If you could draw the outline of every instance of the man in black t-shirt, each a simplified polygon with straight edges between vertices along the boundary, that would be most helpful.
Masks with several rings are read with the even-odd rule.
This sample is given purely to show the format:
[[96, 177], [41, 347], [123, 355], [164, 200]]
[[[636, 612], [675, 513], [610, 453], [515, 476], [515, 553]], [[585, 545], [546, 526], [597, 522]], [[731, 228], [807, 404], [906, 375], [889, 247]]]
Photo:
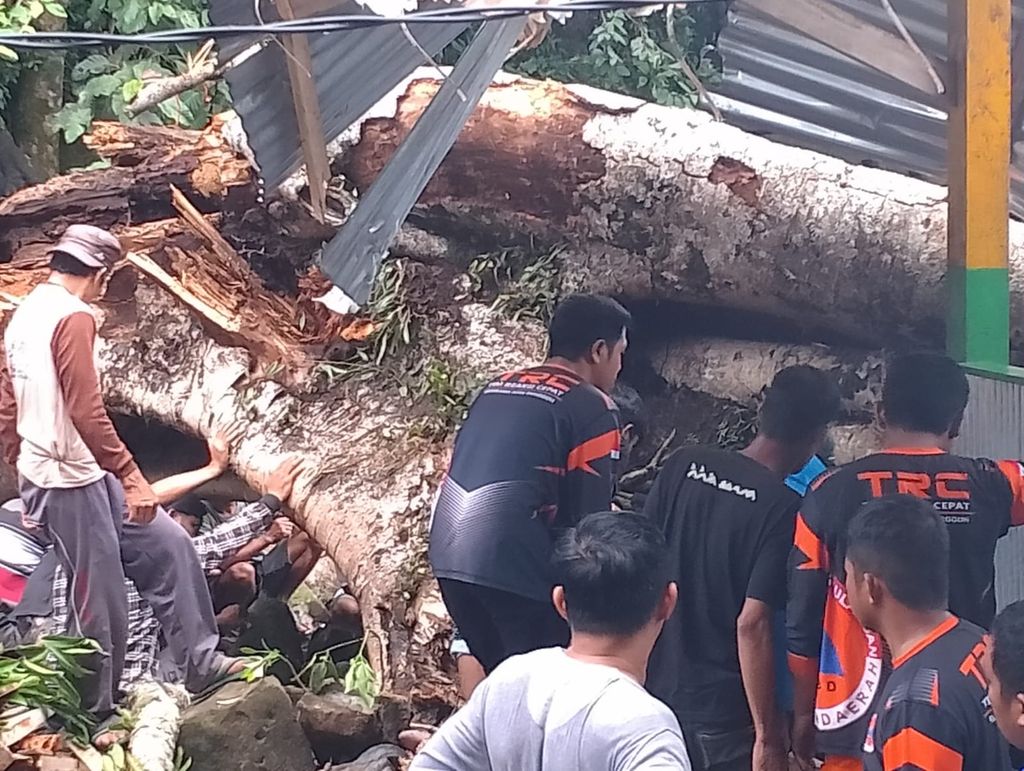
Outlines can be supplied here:
[[666, 624], [649, 663], [647, 687], [672, 708], [683, 727], [695, 771], [786, 770], [786, 732], [775, 701], [773, 638], [773, 616], [785, 607], [787, 558], [800, 499], [785, 483], [786, 476], [801, 469], [819, 446], [829, 423], [837, 416], [840, 400], [837, 386], [824, 371], [798, 365], [780, 371], [765, 394], [758, 435], [748, 447], [739, 452], [710, 448], [683, 449], [670, 457], [646, 502], [646, 513], [665, 533], [672, 557], [672, 579], [678, 583], [681, 602]]
[[549, 359], [541, 366], [504, 374], [488, 384], [474, 402], [456, 438], [452, 461], [436, 501], [430, 534], [429, 559], [447, 607], [471, 651], [488, 673], [510, 655], [568, 642], [568, 628], [552, 606], [549, 564], [555, 532], [573, 526], [586, 514], [609, 510], [614, 489], [613, 474], [621, 445], [617, 409], [609, 396], [621, 368], [630, 314], [613, 299], [576, 294], [557, 307], [549, 329]]
[[1008, 771], [1008, 750], [997, 728], [987, 693], [988, 685], [981, 667], [985, 646], [983, 629], [948, 612], [950, 579], [949, 533], [940, 513], [925, 501], [906, 495], [880, 498], [864, 505], [850, 522], [846, 535], [845, 584], [850, 608], [863, 627], [879, 634], [891, 653], [893, 669], [870, 716], [863, 748], [864, 771], [959, 771]]

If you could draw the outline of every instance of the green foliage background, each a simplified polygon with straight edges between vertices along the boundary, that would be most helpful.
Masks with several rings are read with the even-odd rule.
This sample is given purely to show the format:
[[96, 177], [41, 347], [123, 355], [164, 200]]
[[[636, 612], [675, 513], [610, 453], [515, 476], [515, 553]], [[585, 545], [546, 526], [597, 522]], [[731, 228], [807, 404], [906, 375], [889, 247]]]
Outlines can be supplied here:
[[[713, 81], [720, 70], [713, 45], [724, 20], [724, 4], [708, 3], [637, 17], [623, 11], [576, 13], [566, 24], [554, 23], [551, 32], [538, 48], [519, 54], [506, 68], [524, 75], [593, 85], [668, 105], [695, 105], [697, 91], [679, 63], [682, 56], [703, 81]], [[146, 80], [186, 72], [196, 54], [197, 46], [168, 46], [157, 49], [140, 46], [121, 46], [95, 51], [68, 50], [65, 55], [64, 107], [55, 115], [44, 117], [49, 127], [70, 144], [78, 140], [94, 118], [113, 119], [138, 123], [167, 123], [190, 127], [203, 127], [212, 114], [230, 106], [227, 90], [223, 84], [205, 86], [182, 94], [137, 117], [129, 119], [124, 108], [140, 92]], [[207, 0], [0, 0], [0, 29], [31, 31], [42, 23], [64, 22], [69, 30], [110, 32], [128, 34], [178, 27], [195, 28], [208, 24]], [[21, 73], [39, 62], [41, 54], [22, 53], [0, 46], [0, 122], [10, 125], [19, 120], [36, 120], [37, 116], [10, 116], [7, 109]], [[473, 33], [468, 31], [443, 52], [442, 63], [453, 64]]]
[[[695, 106], [697, 98], [696, 90], [679, 65], [680, 53], [702, 82], [713, 82], [720, 72], [720, 63], [714, 46], [725, 19], [724, 3], [702, 3], [685, 8], [676, 7], [670, 12], [663, 10], [642, 17], [623, 11], [577, 13], [564, 24], [555, 23], [543, 43], [535, 49], [523, 52], [506, 65], [507, 70], [531, 77], [586, 84], [671, 106]], [[442, 54], [443, 63], [453, 65], [468, 43], [472, 33], [465, 33]]]
[[[123, 109], [141, 90], [146, 79], [178, 74], [185, 70], [197, 46], [168, 46], [157, 49], [140, 46], [121, 46], [90, 52], [71, 50], [65, 56], [65, 106], [51, 121], [51, 127], [62, 132], [68, 143], [78, 140], [93, 118], [129, 120]], [[63, 3], [52, 0], [7, 0], [0, 10], [0, 28], [32, 30], [44, 13], [65, 18], [68, 29], [78, 31], [99, 31], [127, 34], [171, 28], [195, 28], [208, 24], [206, 0], [68, 0]], [[226, 88], [213, 86], [208, 89], [195, 89], [167, 101], [132, 121], [139, 123], [171, 123], [189, 127], [204, 126], [211, 114], [228, 106]], [[0, 49], [0, 113], [8, 123], [21, 117], [6, 115], [6, 108], [22, 68], [33, 66], [37, 56]]]

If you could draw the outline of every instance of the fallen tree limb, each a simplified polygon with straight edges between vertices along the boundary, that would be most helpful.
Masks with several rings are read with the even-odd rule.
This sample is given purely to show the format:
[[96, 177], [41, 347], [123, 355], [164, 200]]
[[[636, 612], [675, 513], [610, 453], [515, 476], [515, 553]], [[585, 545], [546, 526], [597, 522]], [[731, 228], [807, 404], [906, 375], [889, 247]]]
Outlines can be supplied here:
[[68, 174], [22, 190], [0, 200], [0, 262], [39, 258], [44, 250], [70, 223], [85, 222], [107, 228], [146, 222], [174, 216], [169, 186], [178, 186], [205, 212], [234, 207], [245, 209], [255, 204], [257, 193], [247, 161], [236, 154], [221, 137], [217, 122], [204, 132], [161, 127], [144, 127], [107, 123], [95, 123], [86, 143], [112, 165], [108, 168]]

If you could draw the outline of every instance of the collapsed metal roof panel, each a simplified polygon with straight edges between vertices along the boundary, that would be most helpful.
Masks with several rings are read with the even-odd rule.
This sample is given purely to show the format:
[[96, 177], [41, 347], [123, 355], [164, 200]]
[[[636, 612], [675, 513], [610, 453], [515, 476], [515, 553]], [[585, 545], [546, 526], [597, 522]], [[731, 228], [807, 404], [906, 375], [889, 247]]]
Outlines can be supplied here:
[[[722, 82], [713, 88], [713, 101], [730, 123], [776, 141], [814, 150], [849, 161], [922, 178], [940, 184], [946, 184], [945, 112], [941, 95], [925, 93], [819, 43], [802, 32], [782, 24], [747, 4], [738, 4], [730, 14], [730, 21], [718, 40], [724, 66]], [[945, 69], [946, 43], [946, 0], [891, 0], [898, 16], [941, 74]], [[879, 0], [832, 0], [834, 5], [888, 30], [896, 31]], [[1024, 218], [1024, 162], [1016, 157], [1011, 172], [1011, 212]], [[1024, 11], [1024, 0], [1014, 0], [1014, 17]]]
[[[423, 53], [413, 46], [399, 25], [387, 26], [310, 36], [313, 76], [320, 106], [324, 135], [329, 142], [339, 135], [425, 61]], [[226, 76], [234, 101], [234, 108], [240, 117], [266, 189], [275, 189], [302, 165], [303, 158], [284, 48], [270, 41], [260, 51], [229, 71]], [[435, 55], [462, 32], [466, 24], [407, 24], [409, 31], [424, 50]], [[252, 0], [213, 0], [210, 13], [214, 24], [244, 24], [257, 23]], [[249, 46], [251, 42], [230, 44], [220, 52], [221, 60], [226, 61]], [[367, 12], [350, 0], [346, 3], [333, 3], [332, 13]]]
[[369, 299], [376, 270], [404, 221], [448, 152], [526, 25], [526, 17], [484, 22], [469, 46], [411, 130], [362, 197], [348, 221], [324, 249], [321, 261], [323, 269], [337, 286], [343, 289], [356, 303], [363, 304]]

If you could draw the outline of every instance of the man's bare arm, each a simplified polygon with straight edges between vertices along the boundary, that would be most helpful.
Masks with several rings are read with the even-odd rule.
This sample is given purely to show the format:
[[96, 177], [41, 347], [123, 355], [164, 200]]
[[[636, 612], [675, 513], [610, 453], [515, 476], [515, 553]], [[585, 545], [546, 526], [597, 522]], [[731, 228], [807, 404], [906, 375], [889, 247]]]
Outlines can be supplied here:
[[742, 679], [755, 729], [756, 738], [754, 771], [785, 771], [787, 761], [781, 721], [775, 699], [774, 647], [773, 634], [773, 611], [770, 605], [760, 600], [747, 598], [737, 621], [737, 642]]
[[129, 508], [129, 519], [143, 523], [151, 520], [157, 503], [156, 497], [131, 454], [118, 435], [103, 404], [101, 390], [94, 360], [95, 322], [91, 314], [83, 311], [69, 315], [58, 324], [50, 344], [58, 379], [71, 421], [101, 468], [115, 475], [123, 484]]
[[170, 476], [152, 483], [152, 488], [160, 504], [166, 506], [220, 476], [227, 470], [229, 463], [231, 433], [229, 429], [216, 432], [208, 442], [210, 460], [208, 464], [202, 467]]

